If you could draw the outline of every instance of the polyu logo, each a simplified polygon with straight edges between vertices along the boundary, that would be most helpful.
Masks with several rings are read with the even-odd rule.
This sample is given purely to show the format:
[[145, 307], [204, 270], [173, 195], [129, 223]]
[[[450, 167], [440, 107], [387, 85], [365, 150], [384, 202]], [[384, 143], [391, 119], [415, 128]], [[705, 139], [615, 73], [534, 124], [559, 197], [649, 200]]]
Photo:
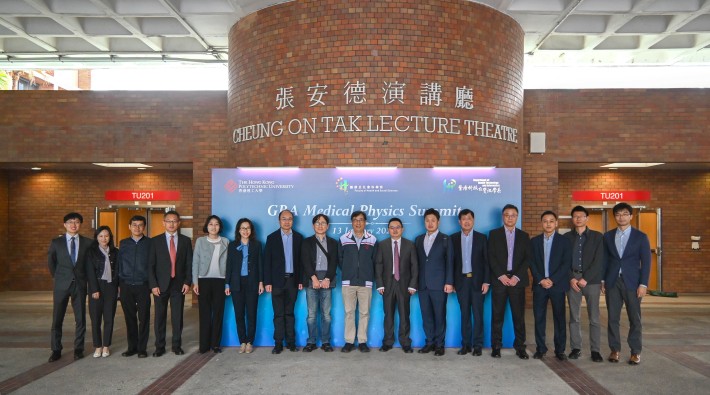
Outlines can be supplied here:
[[348, 189], [349, 185], [347, 180], [341, 177], [337, 179], [335, 184], [338, 189], [346, 193], [348, 192]]
[[455, 179], [444, 179], [443, 182], [443, 187], [444, 191], [452, 191], [454, 190], [457, 183]]

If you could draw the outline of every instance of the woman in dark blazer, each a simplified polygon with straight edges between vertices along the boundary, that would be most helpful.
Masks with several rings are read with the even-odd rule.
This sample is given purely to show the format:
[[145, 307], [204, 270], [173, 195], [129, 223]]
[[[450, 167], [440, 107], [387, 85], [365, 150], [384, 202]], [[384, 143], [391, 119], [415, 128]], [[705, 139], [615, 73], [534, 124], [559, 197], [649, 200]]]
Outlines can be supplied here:
[[[113, 326], [117, 303], [118, 289], [117, 257], [118, 249], [114, 246], [113, 235], [108, 226], [101, 226], [95, 230], [95, 240], [87, 252], [85, 266], [89, 292], [89, 310], [92, 323], [92, 336], [95, 349], [94, 358], [109, 356], [112, 339]], [[102, 337], [102, 319], [104, 324]]]
[[235, 240], [229, 243], [227, 256], [225, 294], [232, 297], [239, 340], [241, 344], [239, 353], [252, 353], [256, 327], [258, 297], [264, 292], [263, 277], [262, 244], [257, 240], [252, 221], [246, 218], [240, 218], [237, 223], [235, 231]]

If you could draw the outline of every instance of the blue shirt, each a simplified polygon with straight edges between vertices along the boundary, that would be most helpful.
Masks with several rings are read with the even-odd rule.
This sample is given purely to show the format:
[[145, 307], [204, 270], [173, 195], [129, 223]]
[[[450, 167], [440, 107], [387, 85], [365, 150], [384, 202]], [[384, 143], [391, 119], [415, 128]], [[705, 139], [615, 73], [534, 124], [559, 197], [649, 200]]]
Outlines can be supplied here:
[[472, 256], [473, 238], [473, 232], [471, 230], [467, 236], [462, 230], [461, 234], [462, 252], [463, 257], [462, 270], [462, 274], [472, 273], [472, 264], [471, 260]]
[[289, 232], [288, 234], [284, 233], [282, 229], [281, 233], [284, 250], [285, 260], [285, 273], [290, 274], [294, 274], [293, 257], [293, 232]]
[[555, 233], [552, 233], [549, 237], [544, 235], [543, 239], [544, 245], [544, 262], [545, 278], [549, 278], [549, 265], [551, 248], [553, 240]]
[[249, 254], [248, 249], [248, 243], [246, 244], [240, 244], [240, 246], [236, 249], [242, 252], [242, 257], [243, 255], [241, 270], [240, 275], [244, 277], [244, 276], [248, 276], [248, 258]]

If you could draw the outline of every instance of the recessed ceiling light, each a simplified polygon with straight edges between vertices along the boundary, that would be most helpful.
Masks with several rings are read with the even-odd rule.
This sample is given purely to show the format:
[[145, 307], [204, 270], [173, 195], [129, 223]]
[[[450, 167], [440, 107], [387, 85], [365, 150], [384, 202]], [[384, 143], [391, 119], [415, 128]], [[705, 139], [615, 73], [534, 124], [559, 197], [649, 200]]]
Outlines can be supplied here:
[[39, 171], [43, 169], [40, 167], [32, 167], [31, 170], [35, 171]]
[[610, 163], [612, 164], [603, 165], [599, 167], [612, 168], [643, 168], [661, 165], [665, 163]]
[[112, 168], [148, 168], [152, 167], [152, 166], [140, 163], [93, 163], [93, 165]]

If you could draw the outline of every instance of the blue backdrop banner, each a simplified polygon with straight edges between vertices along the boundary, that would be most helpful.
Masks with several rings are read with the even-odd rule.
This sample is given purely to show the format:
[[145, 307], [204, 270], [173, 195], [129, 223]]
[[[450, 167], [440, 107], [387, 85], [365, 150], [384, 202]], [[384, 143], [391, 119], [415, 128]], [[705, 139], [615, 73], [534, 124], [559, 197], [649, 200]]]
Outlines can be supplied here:
[[[257, 237], [264, 244], [267, 235], [278, 228], [278, 213], [285, 208], [294, 213], [294, 229], [305, 237], [313, 235], [312, 218], [320, 212], [330, 217], [329, 236], [337, 239], [351, 228], [350, 214], [358, 209], [367, 213], [367, 229], [380, 240], [388, 238], [387, 222], [392, 217], [399, 217], [404, 225], [403, 237], [413, 240], [425, 232], [423, 214], [427, 208], [437, 208], [441, 214], [440, 231], [447, 234], [460, 231], [457, 214], [465, 207], [475, 211], [475, 229], [487, 235], [491, 229], [502, 226], [501, 208], [508, 203], [521, 207], [521, 169], [477, 168], [439, 168], [417, 169], [385, 168], [339, 168], [317, 169], [291, 168], [239, 168], [235, 169], [212, 169], [212, 212], [220, 217], [225, 225], [221, 234], [233, 241], [236, 222], [239, 218], [248, 217], [254, 224]], [[255, 346], [273, 345], [273, 313], [270, 294], [264, 293], [259, 297]], [[380, 346], [383, 336], [384, 316], [381, 296], [374, 285], [367, 340], [370, 346]], [[332, 299], [331, 343], [335, 346], [344, 345], [344, 311], [338, 270], [338, 287], [333, 290]], [[461, 345], [460, 324], [460, 310], [456, 296], [450, 293], [447, 304], [446, 347], [457, 347]], [[297, 345], [305, 345], [307, 337], [307, 313], [305, 292], [300, 290], [295, 309]], [[418, 297], [416, 293], [411, 298], [411, 337], [414, 347], [423, 346], [425, 341]], [[233, 307], [229, 296], [226, 301], [222, 344], [226, 346], [238, 345]], [[489, 291], [484, 304], [484, 347], [490, 347], [491, 304]], [[513, 331], [509, 307], [503, 330], [503, 347], [512, 347]]]

